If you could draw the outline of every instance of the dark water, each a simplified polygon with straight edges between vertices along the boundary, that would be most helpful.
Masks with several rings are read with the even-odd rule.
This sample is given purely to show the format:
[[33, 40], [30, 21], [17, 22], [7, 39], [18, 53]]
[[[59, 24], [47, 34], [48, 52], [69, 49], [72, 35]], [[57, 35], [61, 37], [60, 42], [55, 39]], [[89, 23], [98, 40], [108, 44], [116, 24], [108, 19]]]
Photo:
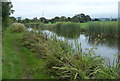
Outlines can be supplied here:
[[[48, 37], [55, 37], [59, 40], [65, 41], [66, 39], [70, 45], [71, 44], [73, 47], [74, 49], [76, 41], [79, 45], [81, 42], [81, 45], [83, 52], [89, 52], [85, 49], [88, 48], [88, 49], [93, 48], [98, 48], [93, 51], [97, 54], [95, 55], [99, 55], [106, 58], [107, 59], [109, 59], [111, 63], [113, 62], [116, 57], [117, 59], [118, 47], [118, 39], [116, 38], [106, 37], [105, 39], [105, 37], [101, 39], [98, 37], [98, 38], [91, 35], [84, 34], [80, 34], [80, 33], [75, 35], [74, 37], [74, 35], [68, 36], [65, 34], [65, 36], [63, 32], [62, 34], [59, 32], [54, 32], [47, 30], [43, 30], [42, 32], [47, 34]], [[97, 40], [99, 42], [94, 42]]]

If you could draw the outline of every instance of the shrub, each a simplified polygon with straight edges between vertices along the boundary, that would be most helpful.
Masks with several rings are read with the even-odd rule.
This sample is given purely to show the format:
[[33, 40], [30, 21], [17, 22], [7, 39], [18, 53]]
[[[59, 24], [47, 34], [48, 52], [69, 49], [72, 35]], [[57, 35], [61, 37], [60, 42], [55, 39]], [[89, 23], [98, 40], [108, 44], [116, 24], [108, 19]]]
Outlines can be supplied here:
[[13, 32], [24, 32], [26, 29], [24, 25], [25, 24], [17, 23], [13, 23]]

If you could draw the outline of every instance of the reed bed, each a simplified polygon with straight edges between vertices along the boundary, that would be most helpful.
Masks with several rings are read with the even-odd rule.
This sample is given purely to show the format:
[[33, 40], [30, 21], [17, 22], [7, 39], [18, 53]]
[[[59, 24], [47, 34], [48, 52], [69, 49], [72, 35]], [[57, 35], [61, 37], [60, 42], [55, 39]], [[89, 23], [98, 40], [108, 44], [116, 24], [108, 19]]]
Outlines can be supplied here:
[[100, 34], [110, 36], [114, 36], [114, 37], [118, 36], [118, 22], [114, 21], [110, 21], [112, 22], [90, 22], [88, 23], [88, 27], [86, 31], [90, 32], [91, 33]]
[[107, 64], [107, 60], [106, 59], [99, 56], [96, 56], [94, 52], [94, 49], [85, 49], [88, 50], [88, 53], [84, 53], [82, 50], [82, 49], [79, 44], [76, 44], [76, 49], [78, 49], [79, 50], [74, 50], [73, 51], [72, 46], [70, 46], [67, 42], [63, 42], [55, 39], [55, 37], [51, 38], [49, 38], [44, 34], [40, 32], [26, 32], [26, 33], [22, 39], [21, 38], [22, 45], [27, 47], [28, 48], [33, 52], [34, 52], [39, 56], [47, 60], [47, 63], [45, 68], [47, 68], [49, 74], [53, 76], [53, 78], [58, 79], [69, 79], [67, 80], [74, 79], [115, 79], [119, 78], [118, 75], [118, 64], [115, 66]]

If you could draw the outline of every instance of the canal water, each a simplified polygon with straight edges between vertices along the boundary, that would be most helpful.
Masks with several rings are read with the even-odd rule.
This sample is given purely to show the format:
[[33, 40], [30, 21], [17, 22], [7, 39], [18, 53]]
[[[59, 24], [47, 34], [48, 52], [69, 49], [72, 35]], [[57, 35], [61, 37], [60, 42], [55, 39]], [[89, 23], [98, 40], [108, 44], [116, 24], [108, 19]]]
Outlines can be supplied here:
[[96, 55], [101, 56], [107, 59], [109, 59], [109, 60], [112, 64], [115, 59], [116, 57], [117, 59], [118, 47], [118, 39], [116, 38], [111, 38], [109, 37], [100, 39], [95, 37], [95, 38], [92, 36], [84, 34], [85, 33], [77, 35], [77, 37], [75, 37], [75, 38], [71, 36], [70, 38], [69, 36], [67, 37], [62, 34], [63, 35], [58, 34], [55, 32], [47, 30], [45, 30], [41, 31], [49, 37], [49, 38], [56, 37], [57, 40], [66, 41], [66, 39], [68, 43], [73, 46], [74, 49], [77, 41], [77, 44], [81, 44], [81, 49], [82, 47], [83, 52], [87, 53], [89, 51], [85, 49], [88, 49], [95, 48], [94, 51]]

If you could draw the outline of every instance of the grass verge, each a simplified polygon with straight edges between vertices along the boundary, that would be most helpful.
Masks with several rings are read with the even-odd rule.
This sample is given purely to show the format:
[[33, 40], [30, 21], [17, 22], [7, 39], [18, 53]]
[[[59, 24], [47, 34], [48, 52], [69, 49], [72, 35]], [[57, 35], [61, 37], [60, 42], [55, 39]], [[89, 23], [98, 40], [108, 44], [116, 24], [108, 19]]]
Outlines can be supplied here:
[[8, 27], [4, 33], [3, 40], [3, 58], [2, 63], [3, 61], [2, 68], [3, 66], [2, 73], [3, 71], [2, 76], [2, 78], [5, 79], [49, 79], [51, 78], [47, 73], [45, 68], [44, 70], [45, 63], [46, 65], [46, 61], [43, 59], [41, 59], [38, 57], [28, 49], [26, 47], [22, 47], [20, 42], [20, 38], [22, 37], [24, 33], [18, 33], [12, 32], [12, 27]]

